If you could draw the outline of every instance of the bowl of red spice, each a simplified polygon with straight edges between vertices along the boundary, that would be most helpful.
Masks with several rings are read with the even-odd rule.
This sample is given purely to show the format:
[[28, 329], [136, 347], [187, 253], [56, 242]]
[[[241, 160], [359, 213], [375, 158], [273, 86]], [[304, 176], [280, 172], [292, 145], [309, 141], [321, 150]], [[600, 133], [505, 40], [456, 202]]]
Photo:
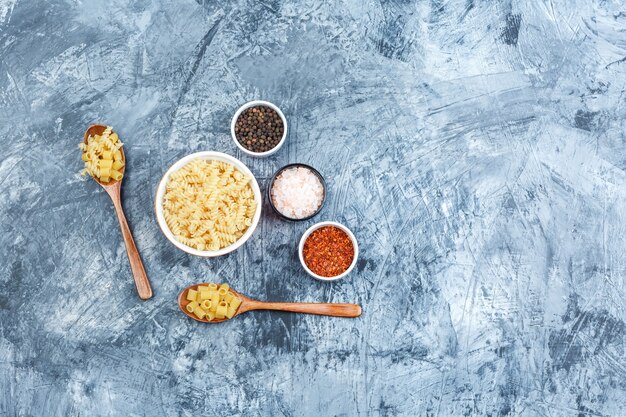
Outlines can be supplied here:
[[355, 267], [358, 256], [358, 245], [354, 234], [345, 226], [339, 223], [327, 221], [318, 223], [310, 227], [302, 236], [299, 246], [299, 256], [301, 264], [307, 273], [317, 279], [324, 281], [335, 281], [345, 276]]
[[285, 141], [287, 134], [287, 121], [281, 110], [274, 104], [266, 101], [256, 100], [247, 103], [241, 106], [234, 115], [231, 122], [231, 136], [237, 147], [247, 154], [256, 157], [263, 157], [268, 156], [278, 151]]

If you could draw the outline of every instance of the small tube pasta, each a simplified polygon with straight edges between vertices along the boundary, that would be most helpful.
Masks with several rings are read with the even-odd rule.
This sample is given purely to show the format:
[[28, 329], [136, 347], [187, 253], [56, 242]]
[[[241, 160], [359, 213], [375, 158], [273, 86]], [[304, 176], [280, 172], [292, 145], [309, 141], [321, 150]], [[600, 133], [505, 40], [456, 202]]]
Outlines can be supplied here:
[[102, 152], [102, 159], [107, 160], [111, 160], [113, 159], [113, 155], [111, 151], [106, 151], [106, 150]]
[[100, 181], [105, 183], [109, 182], [110, 178], [109, 176], [103, 176], [103, 175], [99, 177]]
[[100, 176], [102, 177], [107, 176], [107, 177], [111, 176], [111, 169], [108, 167], [102, 167], [104, 168], [100, 168]]
[[217, 306], [218, 305], [220, 301], [220, 297], [218, 293], [219, 292], [212, 292], [211, 296], [211, 300], [212, 304]]
[[116, 170], [112, 170], [111, 173], [111, 178], [116, 181], [118, 181], [122, 179], [123, 175], [122, 173]]
[[113, 162], [112, 167], [114, 170], [118, 170], [118, 171], [125, 165], [120, 161], [117, 160]]
[[236, 297], [233, 297], [233, 298], [230, 303], [230, 307], [235, 309], [236, 310], [238, 309], [241, 304], [242, 300]]
[[221, 302], [218, 306], [215, 313], [215, 317], [220, 319], [225, 317], [227, 312], [227, 305], [225, 302]]
[[189, 290], [187, 294], [186, 299], [189, 301], [194, 301], [196, 300], [197, 292], [196, 290], [190, 289]]
[[122, 155], [120, 150], [116, 150], [113, 155], [113, 159], [116, 161], [122, 161]]
[[233, 293], [228, 284], [208, 284], [198, 286], [194, 289], [189, 289], [185, 297], [189, 302], [185, 308], [186, 310], [200, 320], [212, 321], [216, 319], [230, 319], [236, 315], [238, 310], [243, 301]]
[[233, 296], [231, 292], [228, 292], [228, 293], [224, 295], [224, 301], [225, 301], [230, 304], [230, 303], [234, 296]]
[[199, 305], [196, 301], [191, 301], [193, 302], [188, 303], [186, 307], [187, 311], [191, 313], [193, 313], [196, 307], [200, 306]]
[[206, 312], [198, 305], [193, 309], [193, 313], [200, 319], [202, 319], [206, 316]]
[[103, 159], [99, 161], [99, 166], [101, 169], [106, 168], [112, 168], [113, 161], [109, 159]]

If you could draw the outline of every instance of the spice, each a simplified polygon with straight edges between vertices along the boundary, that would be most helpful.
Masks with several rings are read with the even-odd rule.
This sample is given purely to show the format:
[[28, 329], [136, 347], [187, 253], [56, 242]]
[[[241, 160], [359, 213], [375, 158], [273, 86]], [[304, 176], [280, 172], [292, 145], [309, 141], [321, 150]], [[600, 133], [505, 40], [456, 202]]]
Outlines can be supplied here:
[[303, 255], [306, 266], [313, 272], [318, 275], [325, 277], [333, 277], [339, 275], [347, 270], [350, 266], [354, 258], [354, 247], [352, 241], [346, 232], [334, 226], [324, 226], [312, 232], [305, 241], [303, 251]]
[[265, 106], [255, 106], [244, 110], [238, 117], [235, 126], [235, 135], [239, 143], [245, 148], [253, 152], [260, 153], [268, 151], [277, 146], [281, 140], [284, 132], [284, 124], [282, 119], [278, 113], [272, 108]]
[[311, 169], [300, 166], [283, 169], [273, 182], [271, 186], [271, 196], [273, 205], [282, 215], [291, 219], [302, 219], [312, 216], [320, 207], [324, 198], [324, 187], [319, 177]]

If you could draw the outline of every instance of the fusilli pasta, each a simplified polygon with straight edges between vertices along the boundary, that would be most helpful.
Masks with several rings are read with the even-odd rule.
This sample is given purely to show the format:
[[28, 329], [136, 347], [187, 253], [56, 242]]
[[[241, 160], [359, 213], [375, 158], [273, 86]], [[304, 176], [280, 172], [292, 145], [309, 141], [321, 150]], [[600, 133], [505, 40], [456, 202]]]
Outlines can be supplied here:
[[107, 184], [111, 180], [116, 181], [120, 181], [123, 176], [124, 161], [120, 149], [122, 145], [117, 134], [108, 125], [101, 135], [88, 136], [86, 143], [80, 143], [79, 147], [82, 151], [82, 158], [85, 167], [80, 173], [85, 176], [90, 175]]
[[249, 178], [238, 170], [230, 163], [214, 160], [195, 159], [170, 175], [166, 186], [163, 203], [164, 217], [169, 228], [179, 242], [199, 250], [219, 250], [236, 242], [245, 232], [251, 224], [256, 210], [256, 203]]

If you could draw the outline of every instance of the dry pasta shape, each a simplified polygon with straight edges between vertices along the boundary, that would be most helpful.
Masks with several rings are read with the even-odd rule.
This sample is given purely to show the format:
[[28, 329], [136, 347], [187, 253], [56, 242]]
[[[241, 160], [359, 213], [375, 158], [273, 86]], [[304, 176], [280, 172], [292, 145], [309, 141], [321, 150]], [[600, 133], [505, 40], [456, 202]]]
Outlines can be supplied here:
[[[232, 164], [223, 161], [196, 159], [171, 174], [166, 185], [163, 203], [164, 217], [169, 228], [179, 242], [198, 250], [219, 250], [232, 244], [242, 237], [250, 226], [257, 206], [250, 183], [250, 178], [236, 169]], [[111, 170], [111, 175], [116, 175]]]
[[84, 163], [84, 168], [81, 172], [82, 175], [89, 175], [105, 183], [111, 180], [120, 181], [123, 177], [124, 161], [120, 149], [122, 145], [117, 134], [113, 132], [109, 125], [101, 135], [88, 136], [86, 143], [80, 143], [79, 146], [82, 152], [81, 158]]
[[206, 321], [212, 321], [218, 319], [230, 319], [236, 314], [242, 302], [240, 298], [231, 291], [228, 284], [216, 285], [218, 284], [210, 284], [208, 285], [199, 285], [194, 289], [190, 288], [184, 298], [188, 302], [184, 308], [201, 320]]

